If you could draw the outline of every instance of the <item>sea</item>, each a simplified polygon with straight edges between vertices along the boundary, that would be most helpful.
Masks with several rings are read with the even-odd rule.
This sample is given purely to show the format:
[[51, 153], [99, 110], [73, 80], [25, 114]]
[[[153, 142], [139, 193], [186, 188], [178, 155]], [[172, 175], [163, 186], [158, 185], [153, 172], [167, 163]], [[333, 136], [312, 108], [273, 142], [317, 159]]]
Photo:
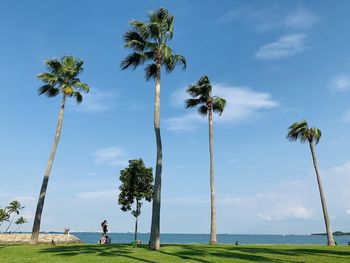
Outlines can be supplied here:
[[[322, 235], [264, 235], [234, 234], [218, 234], [217, 237], [219, 244], [242, 244], [311, 244], [324, 245], [328, 242], [326, 236]], [[161, 244], [208, 244], [209, 240], [209, 234], [161, 234]], [[86, 244], [96, 244], [101, 237], [101, 233], [95, 232], [71, 232]], [[111, 239], [113, 243], [131, 243], [134, 238], [134, 233], [108, 233], [108, 235]], [[341, 236], [333, 236], [338, 245], [350, 245], [350, 235], [345, 235]], [[148, 244], [149, 238], [149, 234], [145, 233], [138, 233], [138, 240], [141, 240], [143, 244]]]

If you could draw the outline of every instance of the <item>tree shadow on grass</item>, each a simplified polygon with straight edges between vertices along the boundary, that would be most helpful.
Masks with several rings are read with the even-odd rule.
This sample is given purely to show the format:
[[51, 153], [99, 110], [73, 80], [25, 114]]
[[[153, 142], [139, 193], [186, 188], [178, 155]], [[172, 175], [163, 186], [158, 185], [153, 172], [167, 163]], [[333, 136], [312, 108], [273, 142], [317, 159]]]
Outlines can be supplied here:
[[333, 258], [334, 257], [345, 259], [350, 259], [350, 250], [348, 251], [340, 251], [336, 249], [324, 248], [318, 248], [320, 249], [312, 248], [279, 248], [273, 247], [269, 248], [255, 247], [235, 247], [230, 249], [235, 250], [237, 250], [248, 253], [252, 254], [256, 253], [273, 254], [277, 254], [287, 256], [303, 256], [301, 255], [307, 256], [305, 255], [314, 256], [325, 256]]
[[[175, 246], [182, 249], [174, 252], [165, 251], [161, 249], [160, 253], [172, 256], [175, 256], [185, 260], [190, 260], [199, 262], [204, 263], [215, 263], [217, 260], [209, 261], [202, 258], [208, 257], [208, 258], [212, 257], [230, 260], [238, 259], [240, 260], [244, 260], [252, 262], [261, 262], [284, 263], [299, 263], [304, 261], [283, 260], [281, 259], [274, 259], [270, 257], [267, 257], [259, 255], [254, 255], [254, 253], [245, 254], [245, 252], [237, 251], [233, 251], [230, 246], [226, 247], [207, 246], [189, 245], [177, 245]], [[162, 246], [166, 249], [167, 245]]]
[[48, 253], [52, 255], [61, 256], [65, 257], [66, 256], [74, 256], [84, 254], [89, 254], [93, 256], [102, 257], [115, 257], [123, 257], [131, 259], [135, 261], [143, 262], [148, 263], [157, 263], [154, 261], [148, 260], [144, 258], [138, 257], [131, 255], [132, 251], [129, 245], [117, 245], [88, 245], [90, 246], [82, 245], [56, 246], [41, 249], [40, 252], [43, 253]]

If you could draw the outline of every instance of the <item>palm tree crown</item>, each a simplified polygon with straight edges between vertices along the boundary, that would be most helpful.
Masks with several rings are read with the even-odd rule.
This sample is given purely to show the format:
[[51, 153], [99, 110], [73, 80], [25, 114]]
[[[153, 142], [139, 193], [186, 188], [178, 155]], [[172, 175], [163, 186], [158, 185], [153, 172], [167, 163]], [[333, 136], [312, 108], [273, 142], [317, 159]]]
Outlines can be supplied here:
[[9, 214], [14, 213], [16, 213], [18, 215], [20, 210], [24, 208], [25, 207], [21, 206], [20, 202], [16, 200], [15, 200], [11, 202], [6, 208]]
[[315, 127], [309, 128], [308, 125], [307, 121], [304, 119], [298, 122], [294, 122], [288, 129], [287, 139], [291, 141], [295, 141], [299, 139], [300, 142], [303, 143], [307, 142], [312, 143], [318, 144], [319, 141], [321, 137], [321, 131], [320, 129]]
[[213, 111], [221, 115], [224, 109], [226, 104], [226, 100], [217, 96], [211, 96], [212, 90], [212, 86], [210, 82], [208, 77], [204, 74], [197, 82], [197, 83], [188, 87], [187, 92], [192, 98], [185, 100], [186, 108], [191, 108], [199, 106], [198, 109], [199, 114], [206, 116], [209, 111]]
[[147, 80], [156, 78], [157, 70], [157, 65], [164, 66], [167, 72], [172, 72], [177, 64], [182, 64], [184, 69], [186, 66], [186, 60], [182, 55], [174, 54], [171, 48], [166, 43], [173, 38], [173, 26], [174, 18], [165, 8], [160, 8], [155, 11], [148, 14], [149, 20], [147, 23], [137, 20], [131, 20], [130, 23], [132, 29], [124, 34], [124, 47], [132, 49], [134, 51], [121, 62], [120, 66], [123, 70], [131, 67], [134, 69], [138, 66], [144, 64], [147, 60], [152, 62], [145, 67], [145, 76]]
[[80, 60], [72, 56], [65, 56], [60, 59], [61, 60], [55, 59], [46, 60], [45, 63], [47, 66], [48, 72], [42, 73], [38, 75], [38, 78], [44, 82], [45, 84], [38, 89], [39, 95], [45, 94], [49, 97], [54, 97], [61, 93], [69, 97], [74, 97], [78, 104], [82, 102], [83, 98], [80, 92], [89, 92], [89, 86], [85, 83], [81, 82], [78, 76], [83, 70], [83, 61]]

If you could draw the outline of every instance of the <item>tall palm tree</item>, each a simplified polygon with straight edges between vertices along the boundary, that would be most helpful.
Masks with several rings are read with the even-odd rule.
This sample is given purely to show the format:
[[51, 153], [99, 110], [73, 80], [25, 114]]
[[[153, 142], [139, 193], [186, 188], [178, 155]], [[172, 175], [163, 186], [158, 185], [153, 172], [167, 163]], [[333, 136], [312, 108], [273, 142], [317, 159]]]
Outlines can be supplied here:
[[327, 236], [327, 244], [330, 246], [334, 246], [335, 244], [330, 224], [326, 202], [320, 176], [319, 174], [317, 161], [314, 148], [314, 144], [318, 144], [321, 137], [321, 130], [315, 127], [309, 128], [306, 120], [302, 120], [298, 122], [295, 122], [289, 127], [287, 137], [290, 141], [294, 141], [298, 140], [302, 143], [308, 142], [309, 144], [316, 176], [319, 189], [324, 218], [326, 228]]
[[129, 68], [135, 68], [143, 64], [147, 61], [149, 63], [145, 68], [145, 74], [146, 80], [155, 79], [156, 83], [155, 90], [154, 115], [154, 127], [156, 139], [157, 151], [156, 164], [155, 179], [152, 208], [152, 218], [150, 240], [150, 249], [159, 250], [160, 244], [160, 218], [161, 196], [162, 151], [160, 127], [160, 90], [161, 70], [162, 66], [168, 73], [173, 71], [177, 64], [182, 64], [184, 69], [186, 66], [186, 61], [184, 57], [178, 54], [174, 54], [168, 43], [173, 38], [173, 30], [174, 16], [170, 14], [165, 8], [160, 8], [148, 14], [148, 21], [130, 20], [131, 29], [124, 34], [124, 46], [132, 50], [132, 53], [122, 60], [120, 65], [122, 70]]
[[210, 236], [210, 240], [209, 244], [217, 244], [216, 227], [216, 219], [215, 196], [214, 167], [213, 152], [213, 140], [212, 117], [213, 112], [217, 113], [221, 115], [225, 107], [226, 103], [225, 99], [221, 98], [217, 96], [212, 96], [212, 86], [207, 76], [203, 75], [197, 82], [197, 83], [188, 87], [187, 92], [192, 98], [186, 100], [185, 102], [186, 108], [191, 108], [198, 107], [198, 113], [203, 116], [208, 116], [209, 132], [209, 142], [210, 164], [210, 180], [211, 202], [211, 217]]
[[12, 218], [7, 228], [6, 227], [5, 234], [8, 231], [11, 226], [16, 215], [19, 215], [21, 209], [22, 210], [24, 208], [19, 201], [15, 200], [13, 201], [11, 201], [9, 205], [6, 207], [7, 213], [8, 211], [9, 217], [12, 213]]
[[52, 59], [45, 61], [48, 72], [39, 74], [38, 78], [45, 84], [38, 89], [39, 95], [45, 94], [49, 97], [54, 97], [60, 94], [62, 95], [61, 103], [58, 118], [58, 122], [55, 135], [54, 142], [44, 176], [40, 192], [35, 215], [31, 238], [31, 243], [37, 243], [40, 227], [41, 217], [45, 199], [49, 177], [60, 137], [64, 113], [66, 98], [74, 97], [78, 105], [84, 100], [80, 92], [89, 92], [89, 86], [85, 83], [81, 82], [78, 76], [83, 70], [83, 61], [80, 60], [72, 56], [65, 56], [60, 59]]

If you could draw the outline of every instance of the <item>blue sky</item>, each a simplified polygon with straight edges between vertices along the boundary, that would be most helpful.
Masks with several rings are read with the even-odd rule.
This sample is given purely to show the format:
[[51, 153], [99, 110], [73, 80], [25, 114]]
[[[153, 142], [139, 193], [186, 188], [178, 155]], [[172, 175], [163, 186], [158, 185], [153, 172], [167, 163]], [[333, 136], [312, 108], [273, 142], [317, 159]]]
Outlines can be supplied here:
[[[102, 219], [109, 220], [110, 231], [122, 232], [132, 230], [134, 222], [131, 214], [121, 212], [117, 204], [119, 172], [130, 158], [143, 158], [147, 166], [155, 166], [155, 142], [153, 124], [154, 83], [145, 81], [142, 68], [131, 71], [121, 71], [118, 64], [129, 52], [123, 48], [122, 35], [128, 28], [128, 19], [146, 19], [146, 12], [164, 6], [175, 15], [174, 39], [170, 44], [173, 49], [186, 57], [188, 65], [186, 71], [178, 69], [171, 74], [162, 74], [161, 107], [161, 123], [164, 153], [161, 230], [168, 233], [209, 233], [209, 162], [207, 122], [193, 111], [184, 109], [185, 88], [206, 73], [214, 85], [213, 93], [227, 98], [227, 107], [222, 116], [214, 118], [214, 140], [218, 233], [246, 233], [299, 234], [324, 231], [320, 201], [308, 146], [289, 142], [285, 138], [288, 126], [294, 121], [304, 118], [322, 130], [323, 136], [316, 150], [328, 204], [333, 230], [350, 230], [350, 193], [348, 189], [350, 182], [349, 134], [350, 130], [350, 37], [348, 12], [350, 5], [348, 1], [264, 1], [99, 1], [2, 1], [0, 11], [0, 77], [1, 81], [0, 128], [0, 207], [15, 199], [20, 199], [25, 206], [23, 213], [30, 221], [22, 230], [31, 230], [33, 215], [43, 175], [52, 145], [59, 107], [59, 98], [49, 99], [36, 93], [40, 83], [35, 76], [45, 70], [43, 60], [71, 54], [84, 60], [84, 71], [80, 78], [91, 86], [91, 91], [79, 107], [70, 101], [66, 108], [61, 138], [51, 176], [43, 214], [42, 230], [61, 230], [68, 226], [73, 231], [99, 230]], [[140, 223], [140, 231], [149, 232], [152, 206], [145, 204]]]

